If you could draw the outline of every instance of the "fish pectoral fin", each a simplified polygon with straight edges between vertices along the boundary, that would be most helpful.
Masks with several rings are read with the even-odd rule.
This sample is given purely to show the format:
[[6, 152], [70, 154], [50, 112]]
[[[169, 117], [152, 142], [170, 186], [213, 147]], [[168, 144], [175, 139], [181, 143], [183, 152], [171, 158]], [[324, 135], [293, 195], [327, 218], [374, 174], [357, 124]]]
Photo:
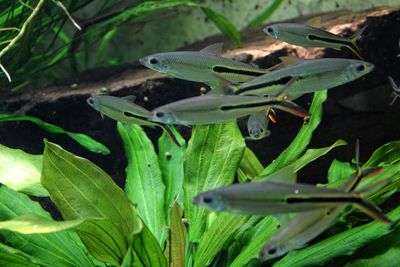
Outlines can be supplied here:
[[133, 102], [134, 103], [136, 99], [136, 96], [132, 95], [127, 95], [129, 96], [125, 96], [121, 98], [124, 99], [130, 102]]
[[227, 80], [223, 77], [217, 74], [213, 74], [216, 79], [216, 81], [212, 83], [209, 83], [209, 85], [212, 89], [209, 93], [209, 94], [214, 95], [223, 95], [232, 94], [231, 83], [229, 80]]
[[200, 50], [200, 52], [205, 53], [207, 53], [215, 55], [221, 55], [223, 51], [223, 43], [214, 43], [216, 44], [212, 44]]

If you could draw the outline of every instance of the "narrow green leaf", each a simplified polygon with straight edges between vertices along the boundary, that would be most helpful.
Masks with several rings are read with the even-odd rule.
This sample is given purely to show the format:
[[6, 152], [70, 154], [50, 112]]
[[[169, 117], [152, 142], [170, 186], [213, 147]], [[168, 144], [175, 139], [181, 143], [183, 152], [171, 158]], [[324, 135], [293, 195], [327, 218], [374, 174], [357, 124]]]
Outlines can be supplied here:
[[218, 216], [213, 222], [210, 228], [206, 230], [199, 242], [199, 246], [194, 259], [195, 267], [205, 266], [213, 260], [217, 253], [221, 251], [223, 247], [227, 242], [232, 240], [233, 236], [238, 229], [248, 220], [249, 216], [245, 216], [227, 213], [223, 212], [225, 213], [218, 214]]
[[309, 121], [303, 125], [294, 139], [291, 143], [271, 164], [266, 167], [260, 175], [263, 176], [267, 176], [280, 169], [292, 163], [296, 160], [302, 155], [309, 143], [312, 137], [314, 131], [320, 123], [322, 118], [323, 104], [327, 97], [327, 90], [322, 90], [324, 91], [315, 92], [311, 106], [309, 112], [311, 115]]
[[45, 265], [45, 263], [27, 254], [22, 251], [6, 245], [1, 243], [0, 244], [0, 266], [21, 267], [39, 267]]
[[132, 247], [133, 258], [132, 262], [132, 266], [139, 267], [144, 267], [153, 266], [162, 267], [167, 266], [167, 261], [164, 255], [160, 246], [159, 242], [147, 227], [144, 223], [143, 225], [143, 229], [140, 233], [133, 236]]
[[192, 136], [190, 140], [185, 154], [184, 171], [184, 206], [185, 216], [188, 220], [189, 226], [189, 240], [197, 243], [205, 230], [206, 220], [209, 211], [203, 208], [194, 206], [191, 199], [199, 193], [222, 186], [231, 184], [232, 183], [239, 164], [244, 152], [245, 145], [244, 140], [236, 123], [232, 123], [201, 126], [197, 126], [193, 127]]
[[375, 167], [387, 164], [393, 164], [399, 161], [400, 159], [399, 154], [400, 156], [400, 141], [394, 141], [386, 144], [377, 149], [371, 156], [369, 160], [363, 165], [363, 168], [371, 167]]
[[165, 186], [164, 186], [157, 156], [153, 145], [146, 135], [146, 134], [140, 126], [133, 124], [128, 125], [126, 124], [118, 123], [117, 128], [123, 142], [126, 156], [128, 160], [128, 165], [126, 169], [127, 174], [125, 190], [130, 200], [137, 204], [139, 215], [150, 230], [161, 244], [165, 242], [167, 227], [165, 210], [164, 207], [164, 200]]
[[[65, 231], [56, 233], [42, 234], [25, 235], [9, 231], [0, 230], [0, 235], [11, 245], [16, 249], [21, 251], [40, 261], [39, 263], [44, 263], [49, 266], [95, 266], [87, 255], [87, 252], [74, 231]], [[26, 195], [12, 190], [4, 186], [0, 186], [0, 221], [10, 220], [28, 213], [34, 213], [51, 220], [50, 215], [41, 207], [39, 203], [33, 201]]]
[[165, 186], [165, 213], [168, 214], [170, 209], [175, 202], [176, 197], [180, 206], [183, 207], [183, 160], [184, 154], [186, 147], [186, 142], [177, 131], [174, 131], [174, 134], [181, 146], [179, 147], [173, 143], [166, 133], [164, 132], [158, 141], [158, 147], [159, 151], [158, 160], [162, 175], [163, 183]]
[[202, 9], [202, 10], [209, 19], [217, 26], [219, 30], [233, 42], [237, 47], [241, 47], [241, 40], [240, 33], [235, 26], [231, 23], [229, 19], [223, 15], [211, 9], [204, 6], [200, 8]]
[[22, 192], [30, 195], [39, 196], [48, 196], [48, 193], [40, 183], [40, 178], [42, 166], [42, 155], [34, 155], [26, 153], [22, 150], [9, 148], [0, 144], [0, 183], [1, 183], [16, 191]]
[[257, 26], [261, 24], [269, 18], [279, 7], [283, 2], [283, 0], [274, 0], [261, 14], [251, 21], [249, 22], [248, 27], [253, 27]]
[[276, 224], [277, 226], [277, 220], [272, 216], [268, 216], [263, 219], [254, 227], [246, 234], [251, 236], [246, 238], [251, 240], [248, 245], [244, 245], [240, 253], [234, 260], [230, 265], [230, 267], [248, 266], [249, 262], [253, 260], [258, 258], [258, 254], [261, 249], [268, 239], [275, 233], [277, 229]]
[[[293, 251], [288, 254], [281, 260], [274, 264], [274, 266], [315, 266], [317, 265], [322, 266], [339, 256], [348, 255], [352, 255], [358, 249], [364, 246], [370, 242], [390, 233], [391, 231], [389, 226], [378, 221], [373, 221], [373, 222], [344, 231], [310, 246], [300, 250]], [[396, 221], [400, 219], [400, 206], [386, 215], [392, 220]]]
[[247, 147], [246, 147], [244, 152], [243, 157], [240, 162], [239, 167], [237, 171], [239, 181], [242, 182], [246, 181], [248, 179], [252, 180], [251, 179], [256, 176], [263, 171], [264, 167], [263, 166], [260, 162], [257, 157], [252, 150]]
[[317, 159], [325, 155], [329, 152], [334, 148], [340, 146], [346, 145], [347, 143], [346, 142], [342, 140], [338, 140], [330, 146], [322, 148], [316, 149], [307, 149], [305, 153], [294, 163], [294, 169], [295, 171], [299, 171], [301, 169], [305, 166]]
[[23, 234], [51, 233], [54, 232], [62, 231], [73, 228], [83, 223], [86, 219], [78, 219], [67, 221], [55, 221], [45, 217], [39, 215], [34, 213], [29, 213], [14, 218], [10, 220], [0, 221], [0, 229], [7, 230]]
[[346, 162], [342, 162], [337, 160], [333, 160], [329, 168], [328, 173], [328, 183], [334, 183], [334, 182], [342, 180], [349, 177], [353, 174], [355, 170], [350, 163]]
[[58, 145], [45, 141], [45, 149], [43, 157], [43, 167], [41, 181], [43, 185], [48, 191], [52, 200], [59, 210], [65, 220], [71, 220], [83, 218], [101, 218], [104, 220], [98, 221], [88, 221], [77, 227], [78, 234], [93, 256], [100, 260], [113, 264], [120, 264], [128, 248], [128, 237], [134, 232], [140, 231], [141, 224], [133, 206], [125, 194], [104, 171], [86, 159], [78, 157], [64, 150]]
[[183, 212], [179, 205], [176, 202], [171, 209], [170, 214], [170, 221], [169, 236], [168, 243], [169, 247], [167, 250], [168, 254], [167, 257], [169, 262], [168, 266], [173, 267], [184, 267], [185, 252], [185, 248], [186, 234], [185, 227], [182, 221]]
[[355, 260], [345, 265], [345, 267], [375, 267], [380, 266], [391, 267], [395, 267], [400, 266], [400, 248], [398, 247], [393, 247], [384, 253], [380, 255], [378, 255], [372, 258]]
[[49, 132], [59, 134], [67, 134], [71, 138], [77, 142], [82, 146], [88, 150], [92, 152], [99, 153], [106, 155], [110, 153], [110, 150], [104, 145], [88, 136], [83, 134], [65, 131], [64, 129], [60, 127], [43, 121], [35, 117], [29, 116], [21, 116], [12, 114], [4, 113], [0, 113], [0, 122], [15, 121], [29, 121], [36, 124], [43, 129]]

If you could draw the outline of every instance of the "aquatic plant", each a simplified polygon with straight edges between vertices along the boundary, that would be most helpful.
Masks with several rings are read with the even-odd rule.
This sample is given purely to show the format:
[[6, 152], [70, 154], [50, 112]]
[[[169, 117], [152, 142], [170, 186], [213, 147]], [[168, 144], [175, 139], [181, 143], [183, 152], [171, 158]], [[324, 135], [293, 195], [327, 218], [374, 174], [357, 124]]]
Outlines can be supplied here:
[[[291, 164], [297, 171], [335, 148], [347, 144], [340, 139], [329, 147], [306, 149], [322, 117], [322, 105], [326, 98], [326, 90], [315, 93], [310, 109], [311, 117], [302, 127], [287, 149], [265, 168], [259, 163], [256, 157], [246, 146], [236, 123], [196, 126], [188, 143], [176, 133], [181, 147], [176, 146], [164, 132], [158, 142], [158, 153], [140, 126], [118, 123], [117, 128], [124, 144], [127, 160], [125, 191], [121, 190], [105, 172], [89, 161], [77, 156], [46, 140], [43, 155], [30, 155], [20, 150], [2, 148], [0, 156], [2, 162], [13, 162], [0, 165], [0, 200], [0, 234], [3, 240], [0, 250], [0, 263], [31, 266], [101, 266], [110, 265], [133, 266], [242, 266], [257, 265], [258, 251], [277, 229], [278, 222], [275, 217], [245, 216], [226, 213], [215, 213], [192, 205], [192, 198], [199, 193], [219, 186], [232, 184], [238, 176], [238, 182], [259, 180]], [[276, 262], [277, 266], [305, 266], [329, 263], [333, 259], [347, 262], [351, 266], [357, 265], [363, 257], [371, 258], [370, 263], [395, 259], [395, 239], [390, 237], [399, 231], [379, 222], [363, 222], [366, 218], [348, 208], [330, 232], [308, 246], [290, 253]], [[382, 166], [383, 170], [379, 175], [363, 182], [361, 186], [391, 178], [390, 182], [370, 199], [382, 204], [396, 192], [400, 182], [400, 143], [396, 141], [384, 145], [374, 153], [362, 168]], [[351, 164], [337, 161], [333, 161], [328, 173], [328, 187], [338, 187], [354, 170]], [[30, 196], [48, 196], [62, 216], [62, 220], [55, 220]], [[396, 208], [387, 214], [393, 220], [400, 219], [400, 209]], [[371, 247], [378, 244], [380, 250], [371, 255]], [[380, 242], [380, 240], [392, 240], [392, 242]]]

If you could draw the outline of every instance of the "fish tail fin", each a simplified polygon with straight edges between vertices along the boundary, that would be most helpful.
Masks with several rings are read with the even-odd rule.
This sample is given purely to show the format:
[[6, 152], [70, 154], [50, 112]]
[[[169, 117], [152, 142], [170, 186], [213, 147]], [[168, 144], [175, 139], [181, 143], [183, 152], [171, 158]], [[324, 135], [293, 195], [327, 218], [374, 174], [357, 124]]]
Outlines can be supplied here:
[[357, 41], [361, 36], [367, 27], [367, 25], [366, 25], [363, 27], [358, 31], [350, 38], [351, 42], [351, 45], [348, 46], [350, 50], [360, 58], [360, 59], [365, 61], [363, 57], [362, 58], [361, 53], [356, 43]]
[[168, 136], [171, 140], [176, 146], [181, 147], [181, 145], [177, 139], [176, 138], [171, 127], [172, 127], [174, 126], [163, 125], [159, 125]]
[[386, 217], [376, 205], [371, 202], [363, 200], [363, 201], [356, 203], [356, 206], [362, 211], [372, 218], [376, 220], [380, 221], [387, 224], [391, 224], [393, 223], [390, 219]]
[[298, 105], [291, 101], [285, 100], [281, 100], [283, 101], [279, 101], [279, 103], [273, 106], [275, 108], [292, 114], [296, 116], [301, 117], [306, 120], [310, 117], [310, 115], [307, 110], [304, 109]]

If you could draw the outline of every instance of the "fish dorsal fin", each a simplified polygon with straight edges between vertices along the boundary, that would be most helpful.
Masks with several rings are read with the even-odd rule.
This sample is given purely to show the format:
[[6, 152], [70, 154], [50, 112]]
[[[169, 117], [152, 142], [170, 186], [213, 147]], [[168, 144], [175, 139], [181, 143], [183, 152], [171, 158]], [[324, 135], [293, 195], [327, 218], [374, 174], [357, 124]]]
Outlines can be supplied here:
[[221, 55], [223, 50], [223, 43], [217, 43], [210, 45], [206, 47], [201, 50], [200, 51], [200, 52], [205, 53], [207, 53], [215, 55]]
[[319, 28], [321, 26], [322, 18], [321, 16], [318, 16], [314, 17], [310, 19], [306, 22], [306, 24], [312, 27]]
[[297, 175], [292, 164], [288, 166], [283, 168], [277, 171], [271, 175], [267, 177], [267, 182], [277, 182], [282, 183], [295, 184], [297, 181]]
[[296, 65], [304, 62], [305, 60], [294, 56], [288, 55], [286, 56], [279, 57], [279, 58], [281, 62], [281, 67], [279, 68], [290, 66]]
[[128, 101], [131, 102], [135, 102], [136, 98], [136, 96], [132, 95], [128, 95], [130, 96], [126, 96], [122, 97], [123, 99]]
[[366, 29], [367, 27], [367, 25], [365, 25], [365, 26], [361, 28], [361, 29], [354, 33], [352, 37], [350, 38], [353, 43], [354, 43], [359, 39]]

